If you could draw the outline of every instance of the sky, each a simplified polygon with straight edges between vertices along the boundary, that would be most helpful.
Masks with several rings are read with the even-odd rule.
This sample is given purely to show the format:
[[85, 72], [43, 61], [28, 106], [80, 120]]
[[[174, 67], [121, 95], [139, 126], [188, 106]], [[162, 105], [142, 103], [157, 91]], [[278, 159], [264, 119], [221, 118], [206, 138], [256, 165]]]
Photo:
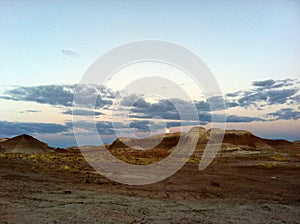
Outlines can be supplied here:
[[[92, 94], [100, 94], [98, 105], [82, 105], [76, 108], [72, 104], [76, 85], [97, 58], [119, 46], [136, 41], [147, 40], [161, 40], [177, 44], [195, 53], [209, 68], [219, 84], [226, 102], [227, 128], [234, 129], [246, 129], [262, 137], [271, 138], [283, 138], [292, 141], [300, 139], [300, 93], [299, 89], [300, 83], [300, 1], [55, 1], [8, 1], [0, 0], [0, 137], [10, 137], [25, 133], [30, 134], [56, 147], [76, 145], [73, 132], [75, 121], [78, 135], [85, 136], [85, 144], [97, 144], [89, 129], [89, 123], [95, 123], [105, 142], [111, 142], [116, 137], [111, 122], [111, 113], [118, 114], [113, 120], [126, 135], [129, 123], [136, 136], [147, 136], [152, 127], [155, 134], [167, 127], [177, 132], [180, 120], [174, 108], [166, 98], [154, 96], [146, 96], [141, 93], [123, 93], [121, 84], [133, 82], [147, 73], [158, 75], [169, 74], [164, 77], [171, 81], [167, 84], [161, 84], [161, 89], [173, 82], [190, 94], [193, 104], [198, 111], [201, 125], [209, 129], [211, 121], [207, 102], [201, 90], [181, 71], [171, 66], [147, 63], [129, 66], [115, 75], [109, 86], [79, 87]], [[191, 103], [169, 94], [168, 98], [174, 98], [178, 104], [188, 107]], [[193, 120], [186, 120], [184, 125], [190, 127], [196, 124]], [[130, 116], [125, 119], [121, 112], [130, 111]], [[120, 103], [119, 108], [112, 108], [117, 98]], [[141, 80], [142, 89], [150, 84]], [[128, 100], [135, 104], [127, 105]]]

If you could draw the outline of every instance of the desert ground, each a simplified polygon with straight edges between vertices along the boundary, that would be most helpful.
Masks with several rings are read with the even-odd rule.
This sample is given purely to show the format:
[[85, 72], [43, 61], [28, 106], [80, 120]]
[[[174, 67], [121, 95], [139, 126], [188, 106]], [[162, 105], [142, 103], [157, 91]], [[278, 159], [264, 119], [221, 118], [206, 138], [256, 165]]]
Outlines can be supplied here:
[[[228, 133], [220, 152], [213, 162], [208, 168], [202, 171], [198, 170], [199, 159], [201, 144], [185, 166], [172, 176], [160, 182], [148, 185], [134, 186], [117, 183], [96, 172], [86, 161], [80, 152], [76, 149], [58, 150], [51, 152], [32, 154], [1, 152], [0, 157], [0, 223], [300, 223], [300, 144], [282, 141], [270, 142], [263, 140], [270, 148], [256, 144], [256, 147], [248, 147], [254, 140], [248, 142], [238, 143], [232, 137], [232, 133]], [[122, 150], [115, 141], [111, 146], [111, 152], [127, 162], [140, 164], [160, 159], [166, 155], [154, 151], [146, 153]], [[245, 138], [253, 138], [252, 135]]]

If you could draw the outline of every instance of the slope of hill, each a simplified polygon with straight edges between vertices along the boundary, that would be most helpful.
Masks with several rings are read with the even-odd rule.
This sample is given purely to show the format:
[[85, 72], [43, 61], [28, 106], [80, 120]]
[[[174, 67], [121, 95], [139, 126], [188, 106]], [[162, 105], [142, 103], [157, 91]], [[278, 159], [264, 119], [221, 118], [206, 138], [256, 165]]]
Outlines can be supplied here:
[[0, 143], [1, 151], [1, 152], [8, 153], [28, 153], [26, 154], [33, 153], [38, 153], [53, 152], [53, 149], [46, 144], [36, 139], [31, 136], [25, 134], [23, 135], [17, 136], [15, 137]]
[[[197, 143], [199, 147], [207, 143], [210, 139], [212, 130], [207, 130], [201, 127], [194, 127], [187, 133], [173, 133], [161, 135], [154, 136], [142, 139], [124, 138], [118, 138], [110, 145], [109, 149], [111, 150], [123, 148], [124, 149], [133, 148], [148, 149], [152, 142], [156, 140], [162, 140], [152, 149], [161, 149], [168, 150], [177, 145], [181, 135], [186, 135], [196, 134], [199, 138]], [[256, 136], [249, 131], [239, 130], [226, 130], [224, 133], [223, 146], [229, 147], [230, 146], [238, 146], [243, 148], [254, 149], [258, 148], [263, 149], [265, 148], [270, 149], [274, 146], [282, 144], [289, 144], [290, 142], [282, 140], [273, 140], [263, 139]], [[221, 134], [224, 131], [219, 130]], [[218, 131], [217, 129], [213, 131]], [[137, 146], [139, 147], [132, 147]]]
[[150, 149], [154, 148], [159, 149], [163, 149], [167, 150], [170, 149], [177, 144], [180, 137], [181, 133], [177, 132], [179, 133], [175, 133], [160, 135], [153, 136], [146, 138], [141, 139], [127, 138], [118, 138], [107, 148], [110, 150], [118, 149], [123, 148], [123, 149], [127, 148], [142, 149], [140, 150], [146, 149]]
[[0, 143], [8, 140], [10, 138], [0, 138]]
[[196, 157], [200, 159], [209, 140], [211, 144], [214, 144], [212, 140], [212, 130], [216, 135], [220, 134], [224, 134], [222, 143], [218, 155], [222, 157], [246, 156], [249, 155], [280, 155], [283, 153], [290, 153], [295, 154], [295, 148], [298, 148], [298, 144], [283, 140], [274, 140], [261, 138], [248, 131], [242, 130], [226, 130], [225, 132], [220, 129], [208, 130], [201, 127], [193, 127], [188, 133], [172, 133], [154, 136], [142, 139], [126, 138], [117, 138], [108, 148], [113, 155], [119, 158], [128, 158], [132, 158], [131, 160], [139, 159], [140, 160], [144, 158], [146, 162], [147, 158], [157, 158], [162, 159], [168, 156], [177, 145], [181, 136], [184, 138], [192, 139], [196, 136], [199, 136], [196, 148], [194, 152]]

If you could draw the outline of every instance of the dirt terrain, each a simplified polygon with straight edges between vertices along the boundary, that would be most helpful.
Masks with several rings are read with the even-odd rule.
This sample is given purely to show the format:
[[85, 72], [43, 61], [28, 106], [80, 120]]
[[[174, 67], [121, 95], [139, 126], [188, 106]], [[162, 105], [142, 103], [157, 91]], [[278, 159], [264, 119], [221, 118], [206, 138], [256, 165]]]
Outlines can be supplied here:
[[[199, 157], [201, 150], [200, 144], [188, 163], [174, 175], [163, 181], [149, 185], [139, 186], [124, 185], [110, 180], [94, 171], [85, 160], [79, 152], [58, 152], [34, 154], [0, 153], [0, 223], [300, 223], [300, 149], [299, 144], [291, 144], [287, 142], [269, 142], [267, 147], [260, 148], [263, 143], [258, 147], [246, 148], [246, 143], [238, 146], [229, 141], [227, 136], [221, 151], [210, 166], [203, 171], [198, 171]], [[152, 150], [148, 155], [144, 152], [128, 152], [124, 157], [124, 150], [121, 158], [130, 163], [143, 163], [147, 160], [156, 161], [166, 156], [163, 152], [155, 154]], [[114, 152], [120, 156], [120, 148]]]

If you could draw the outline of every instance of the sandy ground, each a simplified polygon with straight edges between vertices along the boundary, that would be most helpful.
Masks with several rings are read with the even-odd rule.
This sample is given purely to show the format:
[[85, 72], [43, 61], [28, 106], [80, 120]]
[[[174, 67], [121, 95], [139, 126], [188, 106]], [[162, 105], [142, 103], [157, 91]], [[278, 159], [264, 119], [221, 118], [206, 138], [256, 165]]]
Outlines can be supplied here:
[[0, 223], [300, 223], [300, 165], [298, 161], [269, 161], [266, 157], [236, 158], [226, 158], [218, 159], [205, 170], [201, 172], [197, 169], [197, 163], [189, 163], [173, 176], [161, 182], [145, 186], [129, 186], [114, 182], [94, 172], [80, 155], [59, 153], [60, 154], [30, 155], [10, 155], [0, 154], [0, 179], [1, 183], [0, 192]]

